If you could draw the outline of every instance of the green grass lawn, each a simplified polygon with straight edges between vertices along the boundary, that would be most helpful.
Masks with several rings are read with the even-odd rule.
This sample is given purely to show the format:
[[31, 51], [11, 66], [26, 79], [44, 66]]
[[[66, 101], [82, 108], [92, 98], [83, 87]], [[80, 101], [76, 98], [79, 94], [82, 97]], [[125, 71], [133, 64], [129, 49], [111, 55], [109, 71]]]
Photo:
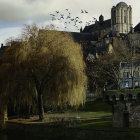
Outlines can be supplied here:
[[93, 119], [105, 117], [111, 117], [112, 113], [111, 112], [111, 106], [109, 105], [105, 102], [101, 100], [97, 101], [89, 101], [84, 104], [86, 105], [81, 106], [77, 109], [69, 109], [65, 111], [63, 112], [65, 113], [54, 113], [46, 114], [46, 118], [56, 118], [54, 117], [58, 118], [56, 117], [61, 118], [73, 118], [86, 119], [84, 120], [89, 119]]
[[71, 109], [66, 110], [64, 113], [46, 113], [44, 122], [38, 122], [38, 116], [34, 116], [34, 117], [28, 120], [22, 119], [17, 119], [14, 121], [21, 123], [37, 123], [37, 124], [41, 123], [41, 125], [52, 125], [56, 126], [57, 125], [64, 126], [72, 128], [85, 129], [98, 130], [113, 131], [117, 131], [140, 132], [140, 128], [113, 128], [112, 125], [112, 115], [111, 106], [109, 105], [105, 102], [101, 100], [97, 100], [99, 101], [90, 101], [86, 102], [84, 106], [80, 106], [77, 110]]
[[[98, 101], [90, 101], [86, 102], [84, 106], [80, 106], [77, 110], [68, 110], [64, 112], [66, 113], [51, 114], [47, 114], [46, 118], [53, 118], [55, 116], [57, 118], [67, 118], [66, 121], [72, 120], [70, 119], [73, 118], [79, 118], [70, 125], [67, 127], [74, 128], [82, 129], [95, 130], [100, 130], [114, 132], [119, 131], [117, 132], [122, 131], [120, 132], [124, 131], [129, 133], [130, 132], [140, 132], [140, 128], [114, 128], [112, 125], [112, 115], [111, 106], [109, 105], [105, 102], [101, 100], [96, 100]], [[60, 123], [61, 125], [61, 120]]]
[[24, 123], [30, 126], [29, 129], [31, 126], [31, 130], [34, 129], [38, 131], [38, 133], [42, 134], [42, 130], [46, 129], [45, 134], [46, 137], [46, 132], [48, 132], [47, 135], [48, 136], [52, 137], [52, 133], [56, 135], [55, 137], [60, 137], [65, 135], [66, 139], [72, 139], [76, 138], [83, 139], [95, 139], [116, 140], [120, 139], [125, 140], [132, 139], [132, 140], [137, 137], [135, 134], [140, 133], [140, 128], [113, 128], [112, 125], [112, 117], [111, 106], [109, 105], [105, 102], [101, 100], [97, 100], [99, 101], [88, 101], [84, 106], [80, 106], [77, 110], [71, 109], [66, 110], [64, 113], [49, 113], [45, 114], [45, 120], [42, 122], [37, 121], [38, 117], [39, 116], [34, 116], [34, 118], [32, 119], [26, 120], [18, 119], [20, 120], [15, 120], [16, 123], [21, 123], [20, 128], [22, 123], [25, 128]]
[[69, 113], [70, 115], [75, 116], [77, 115], [79, 118], [88, 119], [94, 118], [95, 120], [95, 118], [110, 117], [112, 116], [111, 107], [110, 105], [109, 105], [105, 102], [101, 100], [97, 101], [89, 101], [84, 104], [86, 105], [81, 106], [76, 110], [69, 110], [64, 113]]
[[111, 106], [109, 105], [105, 102], [101, 100], [96, 100], [98, 101], [92, 101], [86, 102], [86, 103], [83, 107], [79, 107], [79, 109], [77, 111], [79, 115], [80, 118], [84, 118], [85, 119], [78, 124], [76, 124], [73, 126], [72, 127], [85, 129], [89, 129], [104, 130], [110, 130], [108, 129], [112, 128], [112, 115]]
[[[59, 113], [59, 111], [57, 112], [45, 113], [45, 118], [44, 123], [56, 122], [59, 121], [61, 122], [62, 119], [66, 121], [78, 120], [82, 121], [87, 120], [94, 120], [102, 118], [109, 117], [111, 118], [112, 113], [111, 112], [111, 106], [110, 106], [105, 102], [101, 100], [97, 101], [89, 101], [84, 104], [86, 105], [81, 106], [77, 109], [68, 109], [63, 112], [64, 113]], [[21, 122], [22, 122], [22, 120], [27, 122], [27, 121], [31, 122], [31, 121], [36, 119], [37, 121], [38, 117], [39, 116], [34, 116], [34, 117], [28, 120], [29, 119], [24, 120], [26, 119], [15, 119], [18, 120]]]
[[91, 102], [93, 101], [87, 102], [86, 102], [85, 106], [79, 108], [78, 111], [79, 115], [81, 118], [85, 118], [86, 119], [80, 122], [82, 123], [76, 124], [73, 126], [72, 127], [76, 128], [85, 129], [102, 130], [108, 131], [112, 131], [116, 132], [116, 131], [120, 132], [118, 131], [135, 132], [140, 133], [140, 128], [114, 128], [112, 125], [112, 115], [111, 106], [106, 103], [106, 102], [99, 100], [100, 101]]

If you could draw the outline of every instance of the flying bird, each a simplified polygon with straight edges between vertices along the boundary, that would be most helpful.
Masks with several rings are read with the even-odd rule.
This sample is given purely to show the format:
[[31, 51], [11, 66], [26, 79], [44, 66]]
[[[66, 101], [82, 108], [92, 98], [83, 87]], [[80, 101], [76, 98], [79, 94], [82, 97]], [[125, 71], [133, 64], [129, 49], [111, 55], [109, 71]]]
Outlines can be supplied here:
[[85, 13], [89, 13], [86, 11], [85, 9]]
[[59, 18], [63, 18], [64, 20], [64, 14], [59, 14], [62, 16]]
[[84, 12], [81, 8], [81, 13], [85, 13]]
[[70, 16], [66, 16], [68, 17], [66, 19], [70, 18]]

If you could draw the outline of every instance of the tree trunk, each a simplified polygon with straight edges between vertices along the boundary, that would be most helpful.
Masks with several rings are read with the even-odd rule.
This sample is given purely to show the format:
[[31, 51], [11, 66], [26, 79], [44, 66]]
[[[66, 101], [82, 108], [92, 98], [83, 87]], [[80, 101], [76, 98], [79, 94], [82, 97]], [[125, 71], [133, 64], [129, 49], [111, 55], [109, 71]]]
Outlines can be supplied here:
[[44, 118], [44, 110], [43, 103], [42, 94], [38, 94], [38, 107], [39, 119], [41, 122]]
[[1, 109], [0, 112], [0, 126], [2, 129], [6, 127], [5, 121], [6, 122], [8, 120], [7, 111], [7, 107], [5, 107]]
[[120, 84], [120, 80], [118, 80], [117, 83], [117, 89], [120, 90], [121, 89]]
[[32, 74], [36, 85], [36, 89], [38, 94], [38, 109], [39, 119], [41, 122], [44, 118], [44, 112], [43, 103], [42, 94], [42, 90], [41, 85], [39, 81], [34, 74]]
[[135, 89], [134, 77], [132, 77], [132, 89]]

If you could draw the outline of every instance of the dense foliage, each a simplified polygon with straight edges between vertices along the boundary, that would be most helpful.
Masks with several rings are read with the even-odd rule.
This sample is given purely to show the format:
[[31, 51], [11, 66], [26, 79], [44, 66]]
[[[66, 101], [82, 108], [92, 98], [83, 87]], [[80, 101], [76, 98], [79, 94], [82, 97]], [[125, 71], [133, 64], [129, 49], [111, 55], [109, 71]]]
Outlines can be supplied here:
[[0, 106], [6, 105], [10, 102], [16, 106], [20, 107], [21, 105], [25, 105], [30, 107], [34, 107], [36, 103], [38, 103], [39, 109], [40, 119], [43, 120], [43, 105], [58, 105], [62, 107], [68, 105], [76, 107], [84, 103], [85, 97], [86, 84], [87, 80], [85, 73], [85, 66], [80, 45], [74, 42], [70, 34], [65, 32], [60, 32], [53, 30], [43, 29], [39, 30], [39, 28], [35, 25], [30, 26], [26, 25], [23, 31], [22, 38], [22, 42], [15, 42], [11, 43], [11, 46], [6, 49], [2, 59], [2, 63], [0, 67], [1, 88], [0, 95]]

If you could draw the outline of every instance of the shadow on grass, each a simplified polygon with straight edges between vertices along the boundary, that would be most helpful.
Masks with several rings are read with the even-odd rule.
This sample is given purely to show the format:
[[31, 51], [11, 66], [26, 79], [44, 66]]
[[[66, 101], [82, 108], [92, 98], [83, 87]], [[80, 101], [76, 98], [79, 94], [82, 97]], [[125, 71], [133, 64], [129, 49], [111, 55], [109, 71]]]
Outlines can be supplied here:
[[77, 109], [80, 111], [85, 111], [89, 112], [90, 111], [95, 112], [99, 112], [103, 111], [107, 112], [111, 112], [111, 106], [106, 103], [107, 102], [100, 100], [96, 100], [98, 101], [90, 101], [86, 102], [84, 106], [81, 106]]
[[[78, 139], [83, 140], [87, 139], [88, 140], [92, 139], [99, 140], [123, 140], [130, 140], [130, 139], [134, 140], [139, 137], [139, 134], [137, 135], [136, 133], [140, 133], [140, 129], [138, 128], [133, 129], [127, 128], [113, 128], [112, 125], [112, 117], [107, 117], [103, 116], [105, 117], [95, 118], [90, 118], [86, 120], [77, 119], [73, 120], [66, 120], [62, 119], [61, 121], [50, 122], [44, 123], [39, 122], [28, 125], [27, 126], [26, 134], [29, 131], [31, 131], [31, 135], [34, 134], [38, 134], [38, 136], [46, 137], [47, 140], [52, 139]], [[23, 129], [20, 130], [21, 134], [23, 134], [25, 128], [26, 128], [24, 124], [20, 124], [19, 127]], [[17, 131], [18, 131], [16, 128], [15, 134], [17, 135]], [[13, 126], [12, 128], [12, 135], [13, 133]]]
[[113, 127], [112, 124], [112, 117], [102, 117], [102, 118], [91, 120], [87, 120], [86, 122], [86, 120], [81, 122], [80, 124], [76, 124], [76, 125], [72, 127], [76, 128], [83, 129], [93, 130], [102, 131], [117, 132], [120, 133], [118, 132], [125, 133], [132, 133], [130, 132], [135, 133], [140, 133], [140, 128], [121, 128]]
[[111, 127], [112, 129], [112, 118], [110, 117], [105, 117], [101, 118], [97, 118], [89, 120], [85, 120], [81, 121], [78, 125], [78, 123], [73, 126], [74, 128], [87, 129], [102, 130], [110, 130]]

